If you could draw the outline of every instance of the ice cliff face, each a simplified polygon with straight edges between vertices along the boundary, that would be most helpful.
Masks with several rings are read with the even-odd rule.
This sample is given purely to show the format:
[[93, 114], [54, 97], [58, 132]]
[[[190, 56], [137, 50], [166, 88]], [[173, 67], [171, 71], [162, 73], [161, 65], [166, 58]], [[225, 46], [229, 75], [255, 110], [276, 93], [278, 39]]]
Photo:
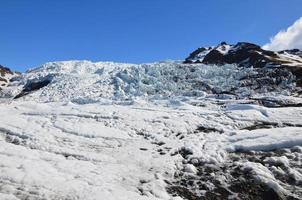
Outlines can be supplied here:
[[185, 64], [173, 62], [167, 62], [147, 64], [128, 64], [104, 62], [93, 63], [88, 61], [67, 61], [65, 62], [58, 62], [48, 63], [38, 68], [29, 71], [18, 77], [13, 78], [8, 86], [2, 92], [2, 96], [6, 98], [15, 99], [35, 100], [41, 102], [64, 101], [69, 101], [81, 103], [86, 103], [107, 100], [113, 101], [126, 100], [132, 100], [136, 98], [151, 99], [183, 97], [203, 97], [207, 95], [215, 95], [224, 98], [252, 98], [256, 95], [263, 94], [277, 94], [288, 95], [299, 93], [299, 89], [296, 85], [296, 78], [289, 70], [282, 68], [262, 68], [240, 67], [234, 64], [215, 65], [205, 64]]

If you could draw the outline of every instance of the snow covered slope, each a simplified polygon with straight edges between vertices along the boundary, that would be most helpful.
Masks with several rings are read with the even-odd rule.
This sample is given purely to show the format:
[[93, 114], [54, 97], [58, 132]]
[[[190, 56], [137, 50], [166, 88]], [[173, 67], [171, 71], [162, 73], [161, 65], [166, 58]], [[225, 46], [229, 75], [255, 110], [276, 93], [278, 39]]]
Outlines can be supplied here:
[[[0, 122], [0, 199], [66, 199], [91, 200], [106, 199], [110, 200], [165, 199], [169, 200], [194, 199], [266, 199], [302, 199], [302, 172], [301, 168], [302, 148], [302, 100], [293, 74], [287, 70], [241, 67], [231, 64], [219, 65], [197, 64], [185, 64], [174, 62], [165, 62], [146, 64], [129, 64], [105, 62], [94, 63], [89, 61], [67, 61], [48, 63], [14, 78], [1, 92], [0, 111], [1, 115]], [[226, 45], [216, 49], [225, 55], [231, 47]]]
[[197, 64], [194, 65], [169, 62], [135, 65], [137, 64], [128, 64], [104, 62], [93, 63], [88, 61], [67, 61], [65, 62], [58, 62], [48, 63], [38, 68], [31, 70], [19, 77], [14, 78], [9, 86], [2, 91], [2, 96], [9, 98], [32, 100], [40, 102], [67, 101], [82, 103], [133, 100], [137, 98], [148, 99], [182, 98], [186, 97], [195, 98], [211, 95], [217, 95], [221, 98], [250, 98], [256, 95], [266, 93], [289, 95], [299, 92], [296, 87], [295, 78], [291, 72], [281, 69], [266, 69], [240, 68], [235, 65], [222, 65], [224, 66]]

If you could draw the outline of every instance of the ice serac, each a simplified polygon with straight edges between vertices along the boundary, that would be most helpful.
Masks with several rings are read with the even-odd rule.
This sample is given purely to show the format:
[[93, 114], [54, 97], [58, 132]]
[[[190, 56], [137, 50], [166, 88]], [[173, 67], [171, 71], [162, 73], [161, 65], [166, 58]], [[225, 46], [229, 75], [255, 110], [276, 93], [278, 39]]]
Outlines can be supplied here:
[[275, 52], [262, 49], [260, 46], [250, 43], [244, 42], [240, 42], [234, 45], [230, 45], [224, 42], [215, 47], [207, 48], [200, 48], [192, 53], [185, 59], [184, 63], [193, 64], [199, 63], [220, 65], [227, 64], [236, 64], [241, 67], [268, 68], [284, 68], [292, 72], [297, 78], [297, 84], [301, 86], [302, 82], [302, 51], [298, 49], [287, 50]]
[[[299, 94], [299, 89], [296, 85], [296, 77], [289, 71], [283, 68], [256, 68], [240, 67], [236, 64], [212, 65], [214, 64], [185, 64], [173, 61], [144, 64], [132, 64], [105, 62], [99, 62], [95, 63], [88, 61], [66, 61], [62, 62], [53, 62], [45, 64], [38, 68], [30, 70], [14, 79], [8, 87], [2, 92], [4, 96], [14, 99], [32, 100], [41, 102], [68, 101], [83, 103], [99, 102], [105, 100], [116, 101], [127, 100], [131, 101], [137, 98], [149, 99], [159, 99], [185, 97], [203, 97], [206, 95], [216, 95], [220, 98], [224, 98], [255, 99], [255, 95], [260, 94], [280, 94], [284, 95]], [[217, 52], [228, 54], [231, 47], [227, 45], [217, 48]]]

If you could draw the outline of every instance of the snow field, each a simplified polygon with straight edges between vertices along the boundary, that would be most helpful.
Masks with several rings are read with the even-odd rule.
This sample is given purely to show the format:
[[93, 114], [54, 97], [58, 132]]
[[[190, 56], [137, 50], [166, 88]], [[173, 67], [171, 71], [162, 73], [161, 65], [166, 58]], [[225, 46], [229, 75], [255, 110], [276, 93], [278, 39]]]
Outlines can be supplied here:
[[[237, 99], [230, 94], [212, 95], [211, 90], [224, 91], [240, 85], [240, 78], [248, 74], [255, 73], [250, 69], [238, 70], [237, 66], [227, 65], [223, 67], [200, 65], [189, 66], [170, 62], [138, 65], [105, 62], [95, 63], [87, 61], [69, 61], [65, 62], [48, 63], [39, 68], [30, 70], [4, 90], [8, 96], [12, 97], [18, 94], [26, 83], [40, 81], [46, 78], [51, 80], [50, 84], [17, 100], [2, 99], [0, 106], [0, 133], [0, 198], [11, 199], [101, 199], [168, 199], [183, 199], [179, 197], [174, 197], [165, 189], [175, 182], [175, 174], [186, 173], [193, 177], [198, 175], [198, 166], [219, 166], [230, 161], [230, 155], [240, 152], [250, 152], [263, 153], [280, 150], [287, 148], [286, 156], [277, 154], [258, 163], [243, 159], [235, 162], [241, 169], [253, 175], [258, 181], [283, 194], [292, 193], [290, 185], [279, 180], [276, 174], [289, 174], [297, 182], [302, 180], [302, 171], [295, 167], [301, 165], [302, 127], [302, 107], [270, 108], [254, 104], [243, 99]], [[300, 100], [279, 94], [275, 99], [295, 102]], [[253, 92], [246, 88], [240, 88], [243, 95]], [[229, 177], [217, 174], [217, 179], [224, 181]], [[209, 183], [208, 188], [216, 187]]]

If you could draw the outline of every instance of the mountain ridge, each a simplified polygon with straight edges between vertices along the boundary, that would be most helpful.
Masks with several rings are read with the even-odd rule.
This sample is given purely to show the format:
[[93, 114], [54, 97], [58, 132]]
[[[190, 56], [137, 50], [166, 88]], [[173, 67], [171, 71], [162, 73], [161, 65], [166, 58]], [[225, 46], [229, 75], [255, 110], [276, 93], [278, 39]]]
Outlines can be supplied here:
[[302, 86], [302, 51], [298, 49], [285, 50], [279, 51], [271, 51], [262, 49], [261, 47], [255, 44], [246, 42], [239, 42], [234, 45], [223, 42], [218, 45], [214, 47], [201, 47], [194, 51], [185, 59], [184, 63], [189, 64], [199, 64], [197, 63], [221, 65], [226, 64], [236, 64], [240, 67], [268, 68], [278, 67], [285, 68], [289, 70], [296, 76], [297, 80], [297, 85]]

